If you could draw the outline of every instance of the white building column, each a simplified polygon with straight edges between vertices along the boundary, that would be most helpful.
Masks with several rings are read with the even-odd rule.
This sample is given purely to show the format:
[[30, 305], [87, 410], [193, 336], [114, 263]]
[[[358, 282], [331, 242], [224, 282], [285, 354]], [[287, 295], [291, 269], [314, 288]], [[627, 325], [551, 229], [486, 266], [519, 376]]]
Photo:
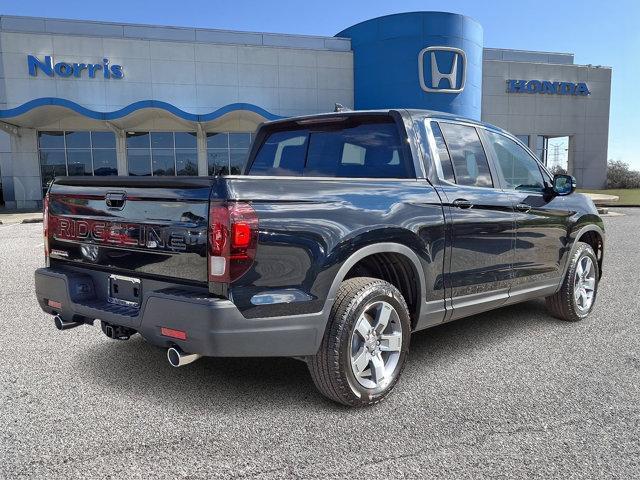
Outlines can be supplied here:
[[40, 163], [38, 153], [37, 132], [36, 129], [20, 127], [20, 135], [10, 135], [13, 166], [12, 168], [14, 197], [15, 201], [15, 207], [19, 209], [32, 209], [41, 208], [43, 192], [40, 171]]
[[206, 133], [201, 123], [197, 123], [197, 152], [198, 174], [200, 176], [208, 176], [207, 146], [207, 142]]
[[105, 122], [106, 126], [115, 134], [116, 142], [117, 168], [117, 174], [120, 176], [128, 176], [128, 168], [126, 154], [126, 137], [125, 133], [123, 129], [117, 127], [109, 122]]
[[123, 131], [119, 132], [121, 133], [116, 133], [116, 143], [117, 165], [118, 176], [128, 176], [128, 167], [126, 153], [126, 137]]
[[3, 197], [5, 204], [5, 208], [16, 208], [16, 204], [13, 183], [13, 162], [11, 150], [11, 138], [9, 137], [13, 134], [6, 131], [0, 131], [0, 184], [2, 185]]

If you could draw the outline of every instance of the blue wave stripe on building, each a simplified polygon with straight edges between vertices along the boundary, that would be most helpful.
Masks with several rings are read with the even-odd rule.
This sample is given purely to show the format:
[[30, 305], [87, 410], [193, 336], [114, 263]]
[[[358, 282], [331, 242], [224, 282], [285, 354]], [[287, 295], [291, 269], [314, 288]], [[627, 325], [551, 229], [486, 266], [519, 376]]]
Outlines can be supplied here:
[[56, 106], [63, 107], [89, 118], [106, 121], [120, 119], [140, 110], [150, 108], [162, 109], [184, 120], [196, 122], [206, 122], [215, 120], [229, 113], [236, 111], [249, 111], [257, 114], [268, 120], [275, 120], [283, 117], [272, 113], [256, 105], [248, 103], [233, 103], [206, 114], [195, 114], [187, 112], [169, 103], [155, 100], [144, 100], [132, 103], [121, 109], [110, 112], [102, 112], [86, 108], [75, 102], [57, 97], [45, 97], [32, 100], [11, 109], [0, 110], [0, 119], [5, 119], [20, 116], [40, 107], [47, 106]]

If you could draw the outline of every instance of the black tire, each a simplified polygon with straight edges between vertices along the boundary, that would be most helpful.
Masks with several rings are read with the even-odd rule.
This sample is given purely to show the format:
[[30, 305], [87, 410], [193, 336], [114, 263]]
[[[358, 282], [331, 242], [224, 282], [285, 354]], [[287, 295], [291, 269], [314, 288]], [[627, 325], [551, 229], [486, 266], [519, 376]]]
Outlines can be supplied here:
[[[553, 295], [546, 298], [546, 304], [548, 309], [552, 315], [562, 320], [574, 322], [579, 321], [587, 317], [595, 304], [598, 288], [598, 284], [600, 275], [598, 262], [595, 253], [590, 245], [579, 241], [577, 247], [569, 261], [569, 267], [567, 271], [561, 289]], [[588, 309], [580, 309], [576, 302], [574, 294], [575, 288], [576, 271], [579, 263], [586, 256], [590, 258], [595, 270], [595, 283], [593, 291], [593, 298]]]
[[[410, 317], [406, 302], [398, 289], [386, 281], [365, 277], [347, 279], [340, 286], [319, 351], [316, 355], [309, 358], [307, 363], [315, 385], [322, 394], [332, 400], [349, 406], [358, 407], [371, 405], [379, 402], [387, 396], [396, 384], [404, 366], [409, 347], [411, 328]], [[351, 360], [352, 350], [352, 336], [358, 320], [367, 307], [381, 301], [392, 306], [397, 314], [389, 324], [393, 324], [394, 328], [401, 328], [401, 345], [393, 373], [386, 377], [382, 388], [366, 388], [358, 382], [352, 368]]]

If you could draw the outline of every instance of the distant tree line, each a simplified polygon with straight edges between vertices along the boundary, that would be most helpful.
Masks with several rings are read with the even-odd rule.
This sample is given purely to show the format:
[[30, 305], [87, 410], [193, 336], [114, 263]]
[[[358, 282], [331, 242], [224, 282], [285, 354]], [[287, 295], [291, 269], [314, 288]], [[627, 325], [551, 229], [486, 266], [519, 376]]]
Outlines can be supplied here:
[[607, 174], [607, 188], [612, 189], [631, 189], [640, 188], [640, 172], [630, 168], [629, 164], [619, 160], [609, 160]]
[[560, 165], [558, 164], [557, 164], [550, 168], [550, 173], [553, 175], [563, 174], [567, 174], [568, 173], [567, 170]]

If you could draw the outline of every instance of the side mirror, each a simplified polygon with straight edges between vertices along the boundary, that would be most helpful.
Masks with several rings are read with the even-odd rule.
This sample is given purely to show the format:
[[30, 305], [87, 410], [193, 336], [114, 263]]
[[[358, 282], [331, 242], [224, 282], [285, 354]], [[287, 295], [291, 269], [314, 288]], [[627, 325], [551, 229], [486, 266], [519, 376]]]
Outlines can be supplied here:
[[556, 195], [561, 196], [565, 196], [570, 194], [574, 192], [576, 188], [576, 181], [574, 177], [570, 175], [562, 174], [555, 174], [553, 181], [553, 190]]

